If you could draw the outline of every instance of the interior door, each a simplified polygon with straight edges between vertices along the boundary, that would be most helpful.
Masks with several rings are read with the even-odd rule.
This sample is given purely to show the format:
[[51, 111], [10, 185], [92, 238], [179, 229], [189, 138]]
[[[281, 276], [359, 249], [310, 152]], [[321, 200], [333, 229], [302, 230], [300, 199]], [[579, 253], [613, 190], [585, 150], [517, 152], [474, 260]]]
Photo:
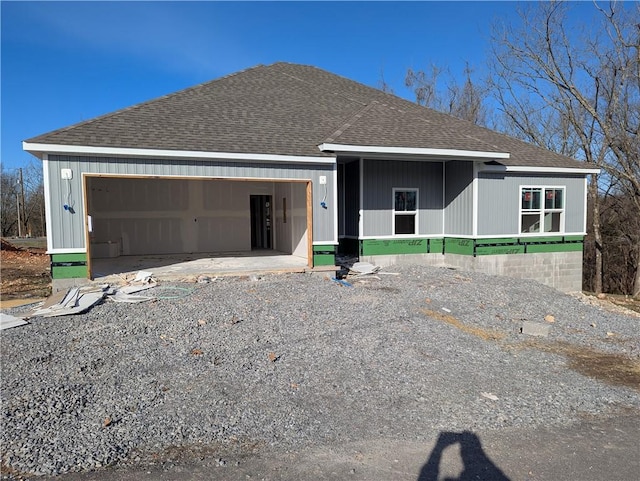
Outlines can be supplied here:
[[252, 249], [272, 249], [272, 195], [250, 195], [251, 226], [251, 245]]

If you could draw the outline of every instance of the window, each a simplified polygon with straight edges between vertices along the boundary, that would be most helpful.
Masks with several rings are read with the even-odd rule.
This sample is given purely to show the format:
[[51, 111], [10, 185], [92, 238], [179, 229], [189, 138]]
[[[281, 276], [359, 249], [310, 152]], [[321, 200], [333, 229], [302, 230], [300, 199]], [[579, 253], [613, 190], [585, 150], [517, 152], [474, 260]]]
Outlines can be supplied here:
[[564, 228], [564, 188], [552, 187], [521, 187], [521, 222], [520, 233], [544, 233], [563, 232]]
[[412, 235], [417, 234], [417, 217], [418, 189], [393, 189], [394, 205], [393, 217], [394, 227], [393, 235]]

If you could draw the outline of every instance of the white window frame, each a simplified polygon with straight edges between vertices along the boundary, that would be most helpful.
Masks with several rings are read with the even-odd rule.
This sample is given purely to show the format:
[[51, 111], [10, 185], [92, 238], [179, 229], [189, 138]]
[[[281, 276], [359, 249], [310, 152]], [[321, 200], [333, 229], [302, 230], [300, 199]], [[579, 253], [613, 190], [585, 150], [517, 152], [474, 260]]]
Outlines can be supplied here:
[[[419, 189], [410, 187], [394, 187], [392, 190], [392, 216], [391, 220], [392, 224], [392, 232], [393, 236], [415, 237], [419, 235]], [[395, 200], [397, 192], [415, 192], [416, 196], [416, 209], [412, 211], [402, 210], [404, 211], [395, 211]], [[412, 213], [415, 217], [414, 230], [414, 234], [396, 234], [396, 215], [408, 215]]]
[[[519, 227], [518, 231], [520, 236], [537, 236], [565, 234], [566, 195], [566, 186], [542, 185], [520, 185], [518, 193], [518, 219]], [[522, 209], [522, 201], [523, 191], [527, 189], [541, 189], [540, 209]], [[537, 232], [523, 232], [522, 218], [524, 214], [534, 214], [539, 211], [539, 225], [541, 230]], [[546, 190], [562, 190], [562, 207], [549, 209], [545, 207]], [[559, 231], [544, 231], [544, 218], [546, 213], [560, 213]]]

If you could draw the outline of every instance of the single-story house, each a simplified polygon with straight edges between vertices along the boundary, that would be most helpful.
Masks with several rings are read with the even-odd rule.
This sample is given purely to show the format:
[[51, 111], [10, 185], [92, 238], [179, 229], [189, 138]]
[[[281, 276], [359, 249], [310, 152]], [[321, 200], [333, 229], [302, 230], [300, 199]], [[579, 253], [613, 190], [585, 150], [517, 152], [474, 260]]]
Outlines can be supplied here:
[[48, 247], [54, 280], [92, 277], [92, 260], [97, 257], [187, 253], [223, 253], [264, 249], [299, 257], [309, 266], [334, 265], [336, 253], [352, 254], [377, 265], [405, 262], [458, 266], [493, 273], [534, 279], [566, 291], [581, 289], [583, 239], [586, 231], [587, 176], [598, 171], [585, 164], [311, 66], [277, 63], [262, 65], [26, 140], [22, 147], [43, 161]]

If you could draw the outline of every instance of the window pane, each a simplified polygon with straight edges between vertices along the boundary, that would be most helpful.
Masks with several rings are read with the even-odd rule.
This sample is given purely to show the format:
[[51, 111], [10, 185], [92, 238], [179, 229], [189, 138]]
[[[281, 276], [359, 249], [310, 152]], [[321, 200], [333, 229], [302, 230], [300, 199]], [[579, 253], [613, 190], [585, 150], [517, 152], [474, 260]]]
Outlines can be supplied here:
[[395, 211], [415, 211], [417, 207], [417, 191], [395, 191]]
[[545, 213], [544, 218], [544, 232], [560, 232], [560, 223], [561, 213], [557, 212], [551, 213]]
[[563, 190], [561, 189], [555, 189], [555, 203], [554, 208], [557, 209], [562, 209], [563, 207]]
[[545, 189], [545, 209], [563, 209], [563, 189]]
[[522, 210], [531, 209], [540, 209], [540, 205], [541, 189], [537, 188], [531, 188], [527, 189], [522, 189]]
[[417, 192], [415, 191], [407, 191], [406, 194], [406, 210], [409, 211], [415, 211], [416, 209], [416, 202]]
[[522, 198], [521, 207], [523, 210], [526, 209], [530, 209], [531, 207], [531, 190], [529, 189], [523, 189], [522, 192]]
[[406, 214], [395, 215], [395, 234], [415, 234], [415, 214], [406, 215]]
[[540, 232], [540, 214], [522, 214], [522, 233], [531, 233]]
[[546, 189], [545, 192], [545, 209], [553, 209], [554, 207], [555, 195], [555, 190], [553, 189]]

